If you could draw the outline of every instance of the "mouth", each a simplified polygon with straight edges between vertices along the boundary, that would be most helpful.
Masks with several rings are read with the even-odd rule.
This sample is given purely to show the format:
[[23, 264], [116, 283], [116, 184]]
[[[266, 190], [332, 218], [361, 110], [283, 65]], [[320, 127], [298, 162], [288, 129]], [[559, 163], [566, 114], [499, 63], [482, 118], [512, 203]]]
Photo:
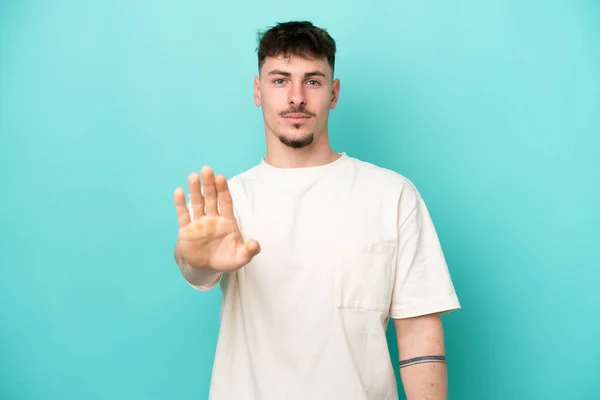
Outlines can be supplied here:
[[300, 113], [291, 113], [283, 115], [283, 118], [290, 122], [295, 123], [300, 123], [305, 121], [311, 118], [311, 116], [306, 114]]

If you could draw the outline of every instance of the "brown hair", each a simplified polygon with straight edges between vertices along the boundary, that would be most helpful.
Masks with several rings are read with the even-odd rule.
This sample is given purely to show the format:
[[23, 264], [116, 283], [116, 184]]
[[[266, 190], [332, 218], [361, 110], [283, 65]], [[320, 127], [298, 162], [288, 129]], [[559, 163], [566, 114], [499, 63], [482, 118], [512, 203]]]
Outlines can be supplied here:
[[328, 34], [326, 30], [315, 26], [310, 21], [292, 21], [288, 22], [279, 23], [265, 31], [258, 32], [258, 66], [259, 70], [264, 64], [266, 57], [272, 57], [281, 56], [285, 57], [296, 56], [306, 58], [326, 58], [331, 68], [333, 74], [335, 62], [336, 44], [333, 38]]

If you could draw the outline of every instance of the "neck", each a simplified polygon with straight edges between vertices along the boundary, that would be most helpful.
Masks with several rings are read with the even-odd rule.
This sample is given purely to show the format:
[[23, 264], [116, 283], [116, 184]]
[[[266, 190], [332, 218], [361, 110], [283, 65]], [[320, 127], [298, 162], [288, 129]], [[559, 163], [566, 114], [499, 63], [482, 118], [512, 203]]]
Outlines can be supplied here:
[[341, 155], [331, 149], [327, 132], [323, 132], [309, 145], [303, 148], [297, 149], [289, 147], [280, 142], [276, 136], [272, 134], [268, 134], [266, 139], [267, 149], [264, 161], [270, 165], [279, 168], [299, 168], [319, 166], [328, 164], [338, 159]]

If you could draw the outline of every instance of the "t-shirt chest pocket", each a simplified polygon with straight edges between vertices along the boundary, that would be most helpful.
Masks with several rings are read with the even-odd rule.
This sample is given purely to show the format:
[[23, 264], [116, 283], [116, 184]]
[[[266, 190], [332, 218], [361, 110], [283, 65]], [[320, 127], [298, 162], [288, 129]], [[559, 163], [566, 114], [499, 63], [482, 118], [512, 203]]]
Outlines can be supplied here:
[[394, 262], [396, 246], [395, 241], [376, 241], [353, 243], [346, 243], [337, 247], [334, 265], [334, 298], [336, 307], [342, 309], [366, 309], [384, 312], [389, 309], [393, 287]]

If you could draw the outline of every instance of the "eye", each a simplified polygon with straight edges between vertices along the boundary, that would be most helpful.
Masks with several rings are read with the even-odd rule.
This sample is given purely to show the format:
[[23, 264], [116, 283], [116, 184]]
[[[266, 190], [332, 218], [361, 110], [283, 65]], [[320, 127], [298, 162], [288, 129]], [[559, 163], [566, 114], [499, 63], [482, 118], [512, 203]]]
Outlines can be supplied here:
[[309, 85], [313, 86], [317, 86], [320, 85], [320, 82], [316, 80], [310, 80], [308, 81]]
[[275, 80], [274, 79], [273, 83], [278, 84], [282, 84], [284, 83], [284, 79], [280, 78]]

